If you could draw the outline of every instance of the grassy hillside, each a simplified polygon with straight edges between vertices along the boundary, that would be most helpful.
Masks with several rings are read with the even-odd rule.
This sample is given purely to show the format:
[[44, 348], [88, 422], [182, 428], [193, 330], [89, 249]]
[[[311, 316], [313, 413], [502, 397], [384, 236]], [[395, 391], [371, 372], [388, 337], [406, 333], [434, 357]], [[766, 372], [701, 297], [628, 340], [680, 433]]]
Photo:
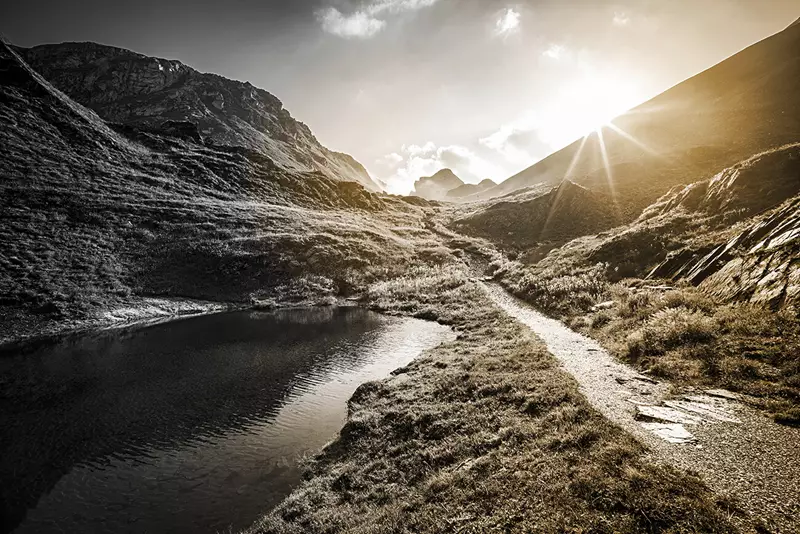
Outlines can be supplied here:
[[6, 248], [0, 260], [0, 338], [7, 339], [73, 326], [81, 322], [104, 321], [114, 309], [142, 306], [145, 296], [217, 300], [247, 303], [316, 291], [316, 299], [347, 295], [368, 281], [417, 263], [441, 261], [441, 254], [422, 226], [427, 207], [409, 204], [398, 198], [370, 193], [357, 183], [333, 179], [323, 174], [285, 171], [261, 153], [244, 148], [206, 144], [181, 132], [109, 124], [50, 85], [24, 63], [14, 51], [4, 45], [0, 49], [0, 68], [4, 72], [0, 88], [0, 141], [5, 151], [0, 163], [0, 237]]
[[566, 180], [545, 194], [527, 200], [517, 199], [500, 201], [456, 220], [453, 226], [460, 231], [486, 238], [505, 247], [520, 250], [528, 249], [538, 245], [550, 248], [578, 236], [615, 226], [620, 223], [620, 216], [610, 196], [591, 191], [570, 181]]

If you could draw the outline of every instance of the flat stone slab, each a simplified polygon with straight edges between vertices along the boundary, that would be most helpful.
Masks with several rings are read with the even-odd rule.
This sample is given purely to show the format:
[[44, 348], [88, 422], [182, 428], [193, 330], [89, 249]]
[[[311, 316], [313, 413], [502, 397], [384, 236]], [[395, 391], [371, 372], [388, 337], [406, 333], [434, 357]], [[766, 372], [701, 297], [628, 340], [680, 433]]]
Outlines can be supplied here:
[[681, 424], [677, 423], [669, 423], [641, 422], [642, 427], [651, 432], [660, 438], [670, 443], [682, 444], [695, 442], [696, 438]]
[[637, 412], [635, 418], [640, 421], [662, 423], [685, 424], [700, 424], [703, 420], [700, 416], [688, 413], [666, 406], [642, 405], [637, 405]]
[[611, 300], [612, 301], [606, 301], [596, 304], [591, 307], [591, 311], [596, 311], [613, 308], [615, 305], [615, 301]]
[[710, 389], [705, 391], [706, 394], [711, 396], [735, 401], [741, 398], [738, 394], [722, 389]]
[[740, 420], [718, 406], [711, 404], [702, 402], [698, 402], [694, 400], [677, 400], [673, 401], [665, 401], [664, 404], [669, 407], [698, 414], [704, 418], [719, 422], [740, 423]]

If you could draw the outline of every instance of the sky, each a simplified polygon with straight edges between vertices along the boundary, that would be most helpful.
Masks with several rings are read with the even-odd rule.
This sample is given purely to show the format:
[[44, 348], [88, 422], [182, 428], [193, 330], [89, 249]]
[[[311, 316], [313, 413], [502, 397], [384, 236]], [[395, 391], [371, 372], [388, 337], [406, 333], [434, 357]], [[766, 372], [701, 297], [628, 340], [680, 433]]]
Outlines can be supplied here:
[[201, 71], [250, 82], [278, 96], [294, 117], [306, 123], [326, 147], [353, 155], [393, 193], [408, 193], [415, 179], [449, 166], [465, 181], [475, 183], [487, 177], [500, 182], [604, 122], [748, 46], [784, 28], [800, 16], [800, 0], [260, 0], [195, 1], [140, 0], [136, 2], [27, 0], [0, 5], [0, 32], [13, 43], [22, 46], [67, 41], [94, 41], [131, 49], [152, 56], [177, 59]]

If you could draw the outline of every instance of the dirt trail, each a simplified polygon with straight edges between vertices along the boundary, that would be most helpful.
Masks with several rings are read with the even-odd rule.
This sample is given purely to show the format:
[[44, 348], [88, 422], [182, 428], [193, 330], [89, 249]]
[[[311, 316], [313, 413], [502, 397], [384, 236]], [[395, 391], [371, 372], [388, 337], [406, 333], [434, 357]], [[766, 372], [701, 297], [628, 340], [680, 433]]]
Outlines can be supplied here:
[[743, 508], [772, 532], [800, 532], [800, 463], [796, 460], [800, 445], [800, 429], [781, 426], [736, 400], [736, 396], [721, 390], [686, 390], [678, 394], [668, 383], [659, 383], [618, 362], [596, 342], [543, 315], [494, 284], [482, 284], [490, 298], [509, 314], [527, 326], [546, 343], [550, 351], [577, 380], [584, 395], [605, 416], [646, 443], [657, 457], [676, 467], [697, 472], [717, 493], [734, 496]]

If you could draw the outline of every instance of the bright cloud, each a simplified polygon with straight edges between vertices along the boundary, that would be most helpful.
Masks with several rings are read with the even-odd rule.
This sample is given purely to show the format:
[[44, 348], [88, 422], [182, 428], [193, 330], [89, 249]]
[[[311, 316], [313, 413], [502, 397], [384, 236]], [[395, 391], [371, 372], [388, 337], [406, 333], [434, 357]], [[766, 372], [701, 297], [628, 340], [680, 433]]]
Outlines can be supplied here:
[[567, 51], [563, 45], [554, 44], [550, 44], [542, 53], [543, 56], [556, 60], [560, 59], [564, 56]]
[[360, 38], [365, 39], [373, 36], [379, 32], [385, 26], [386, 22], [382, 20], [377, 19], [362, 11], [356, 12], [348, 16], [343, 15], [339, 10], [332, 6], [317, 13], [317, 17], [324, 31], [343, 38]]
[[345, 14], [335, 7], [329, 7], [318, 10], [316, 16], [325, 32], [344, 38], [354, 38], [367, 39], [379, 33], [386, 25], [385, 15], [389, 15], [412, 11], [431, 6], [439, 0], [373, 0], [350, 14]]
[[517, 167], [526, 167], [532, 164], [545, 154], [542, 150], [542, 143], [538, 131], [539, 123], [536, 117], [532, 112], [528, 112], [517, 119], [500, 127], [496, 132], [479, 140], [480, 144], [499, 153], [507, 161]]
[[501, 13], [498, 18], [495, 25], [495, 35], [500, 36], [506, 36], [516, 32], [519, 30], [521, 15], [519, 12], [511, 8], [508, 8]]
[[464, 181], [476, 183], [485, 178], [499, 179], [505, 177], [505, 171], [480, 156], [468, 148], [460, 145], [438, 146], [431, 142], [421, 145], [404, 145], [399, 152], [389, 154], [377, 160], [376, 164], [380, 175], [386, 176], [387, 190], [392, 193], [399, 194], [408, 194], [413, 188], [415, 181], [424, 176], [429, 176], [444, 168], [449, 168]]
[[620, 11], [616, 11], [612, 21], [615, 26], [627, 26], [630, 22], [630, 17], [627, 13]]

